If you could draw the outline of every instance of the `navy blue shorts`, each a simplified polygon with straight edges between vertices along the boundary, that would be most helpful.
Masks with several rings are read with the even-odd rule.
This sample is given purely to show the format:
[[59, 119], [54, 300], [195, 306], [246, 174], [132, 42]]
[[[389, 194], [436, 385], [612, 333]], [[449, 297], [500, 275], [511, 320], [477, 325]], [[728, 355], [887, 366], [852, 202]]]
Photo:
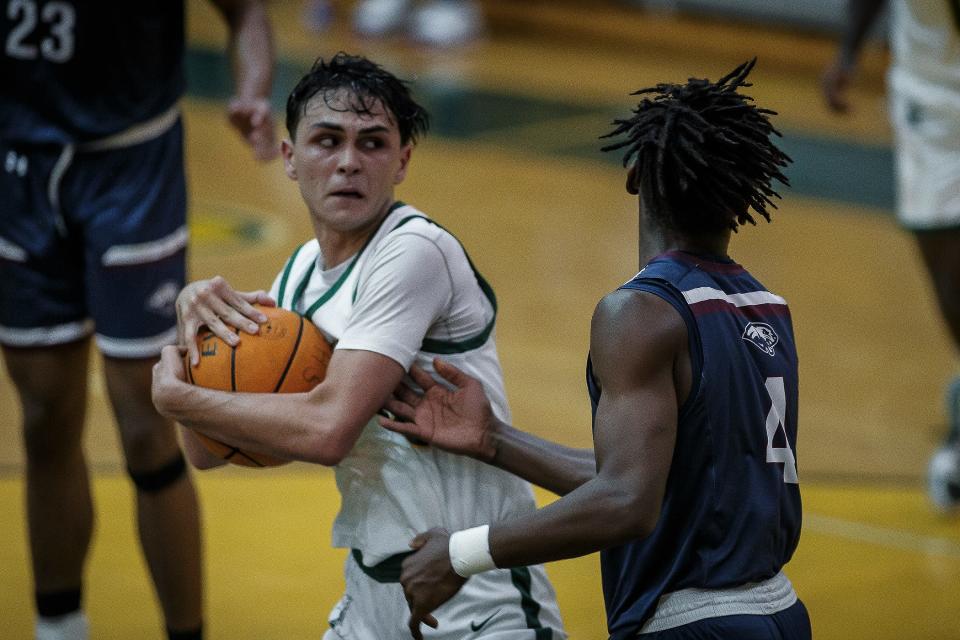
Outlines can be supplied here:
[[40, 347], [72, 342], [95, 333], [97, 344], [105, 355], [122, 358], [154, 358], [163, 346], [175, 342], [175, 297], [185, 284], [187, 232], [186, 219], [186, 185], [183, 161], [183, 129], [180, 119], [157, 137], [129, 146], [91, 151], [80, 147], [52, 145], [12, 145], [0, 141], [0, 325], [0, 344], [13, 347]]
[[802, 602], [798, 599], [795, 604], [782, 611], [768, 615], [736, 615], [708, 618], [670, 629], [636, 636], [642, 640], [811, 640], [812, 632], [808, 613]]

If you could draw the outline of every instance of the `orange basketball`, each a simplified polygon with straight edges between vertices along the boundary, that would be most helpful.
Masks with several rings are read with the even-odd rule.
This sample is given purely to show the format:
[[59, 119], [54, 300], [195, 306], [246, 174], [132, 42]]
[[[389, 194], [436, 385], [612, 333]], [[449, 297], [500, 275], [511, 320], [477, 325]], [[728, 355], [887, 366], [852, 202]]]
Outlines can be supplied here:
[[[192, 367], [185, 356], [188, 381], [199, 386], [216, 390], [265, 393], [292, 393], [309, 391], [323, 380], [332, 351], [324, 336], [312, 323], [296, 313], [288, 310], [256, 305], [269, 318], [256, 335], [240, 334], [240, 343], [233, 348], [204, 327], [197, 338], [200, 355], [199, 363]], [[198, 433], [194, 433], [212, 453], [234, 464], [253, 467], [277, 466], [288, 462], [266, 455], [243, 451]]]

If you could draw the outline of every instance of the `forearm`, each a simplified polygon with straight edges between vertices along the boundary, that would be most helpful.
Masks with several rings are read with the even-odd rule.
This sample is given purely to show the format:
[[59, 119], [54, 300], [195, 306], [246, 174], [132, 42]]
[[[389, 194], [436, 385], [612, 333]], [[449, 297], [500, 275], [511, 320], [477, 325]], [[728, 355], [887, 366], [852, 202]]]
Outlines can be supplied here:
[[237, 1], [215, 0], [229, 27], [230, 34], [229, 49], [231, 57], [236, 95], [245, 98], [270, 98], [273, 75], [273, 42], [268, 18], [264, 4], [258, 1]]
[[526, 516], [490, 526], [490, 551], [495, 564], [501, 568], [530, 565], [581, 556], [645, 537], [653, 530], [659, 508], [644, 507], [618, 483], [596, 477], [559, 500]]
[[165, 415], [198, 432], [232, 446], [286, 459], [307, 461], [327, 465], [336, 464], [345, 455], [344, 434], [330, 414], [310, 401], [308, 394], [258, 394], [221, 392], [184, 384], [179, 393], [177, 402], [164, 406]]
[[848, 67], [853, 67], [857, 60], [864, 41], [886, 0], [849, 0], [847, 6], [847, 15], [846, 24], [842, 36], [839, 55], [843, 64]]
[[561, 496], [567, 494], [596, 476], [596, 464], [593, 449], [575, 449], [551, 442], [515, 428], [498, 420], [496, 427], [492, 433], [496, 454], [490, 464], [496, 466]]

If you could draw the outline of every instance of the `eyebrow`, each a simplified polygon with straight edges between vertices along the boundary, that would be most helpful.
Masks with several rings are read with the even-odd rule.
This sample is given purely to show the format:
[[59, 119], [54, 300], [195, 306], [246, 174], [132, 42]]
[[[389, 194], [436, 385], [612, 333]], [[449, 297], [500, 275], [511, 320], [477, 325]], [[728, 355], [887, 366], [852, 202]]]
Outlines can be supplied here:
[[[311, 129], [327, 129], [341, 132], [345, 131], [344, 127], [336, 123], [325, 121], [319, 121], [310, 126]], [[385, 133], [390, 131], [389, 128], [383, 125], [373, 125], [375, 126], [366, 127], [359, 130], [359, 134]]]

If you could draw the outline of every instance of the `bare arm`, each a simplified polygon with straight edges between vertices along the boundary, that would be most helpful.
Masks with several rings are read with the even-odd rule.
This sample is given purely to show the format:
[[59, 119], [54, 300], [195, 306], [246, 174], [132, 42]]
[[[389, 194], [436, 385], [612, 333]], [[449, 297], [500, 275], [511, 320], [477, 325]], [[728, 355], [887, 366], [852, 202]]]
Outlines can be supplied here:
[[[591, 330], [591, 354], [596, 374], [603, 390], [595, 421], [596, 475], [556, 502], [523, 517], [489, 525], [489, 552], [498, 567], [515, 567], [579, 556], [647, 536], [657, 524], [675, 444], [679, 401], [689, 391], [689, 381], [680, 389], [677, 380], [677, 361], [688, 357], [686, 326], [677, 312], [665, 301], [649, 293], [618, 291], [606, 297], [597, 308]], [[417, 537], [413, 545], [420, 551], [405, 560], [401, 580], [411, 606], [410, 630], [417, 638], [421, 621], [432, 622], [428, 613], [455, 593], [464, 581], [452, 571], [448, 551], [449, 535], [441, 529]]]
[[301, 460], [330, 466], [338, 463], [349, 453], [365, 425], [384, 403], [405, 372], [399, 363], [378, 353], [355, 350], [334, 350], [324, 381], [308, 394], [266, 394], [232, 393], [210, 390], [186, 383], [182, 359], [176, 347], [166, 347], [154, 370], [153, 399], [159, 412], [189, 428], [233, 446], [291, 460]]
[[884, 5], [885, 0], [848, 0], [847, 9], [847, 19], [835, 59], [825, 71], [822, 80], [823, 92], [829, 106], [835, 111], [846, 112], [849, 108], [846, 92], [855, 72], [857, 61], [865, 38]]
[[228, 49], [231, 57], [234, 78], [235, 94], [228, 106], [228, 119], [252, 148], [256, 159], [265, 161], [278, 156], [279, 150], [276, 142], [274, 124], [270, 103], [270, 98], [273, 76], [274, 51], [270, 24], [264, 3], [260, 0], [211, 0], [220, 12], [228, 25], [229, 33]]
[[500, 421], [494, 436], [497, 454], [490, 463], [562, 497], [596, 476], [596, 461], [593, 449], [577, 449], [561, 445], [517, 429]]
[[411, 377], [423, 390], [429, 401], [423, 403], [421, 395], [402, 384], [386, 407], [402, 419], [379, 418], [382, 426], [445, 450], [475, 458], [508, 471], [526, 480], [563, 496], [596, 475], [596, 463], [592, 449], [575, 449], [554, 443], [514, 428], [495, 417], [480, 382], [438, 357], [434, 362], [435, 370], [456, 388], [451, 390], [439, 384], [425, 371], [416, 366], [411, 369]]

